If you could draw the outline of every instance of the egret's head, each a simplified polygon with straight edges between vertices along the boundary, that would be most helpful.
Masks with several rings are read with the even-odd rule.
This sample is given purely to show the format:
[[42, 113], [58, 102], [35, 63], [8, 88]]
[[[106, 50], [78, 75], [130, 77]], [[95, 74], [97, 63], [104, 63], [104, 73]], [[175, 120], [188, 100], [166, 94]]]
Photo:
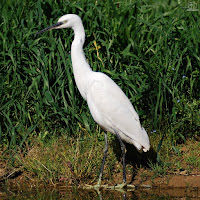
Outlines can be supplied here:
[[35, 34], [37, 35], [41, 33], [45, 32], [52, 29], [70, 28], [74, 28], [74, 26], [80, 23], [82, 23], [81, 19], [78, 15], [72, 14], [66, 14], [59, 18], [58, 22], [44, 29], [37, 33]]

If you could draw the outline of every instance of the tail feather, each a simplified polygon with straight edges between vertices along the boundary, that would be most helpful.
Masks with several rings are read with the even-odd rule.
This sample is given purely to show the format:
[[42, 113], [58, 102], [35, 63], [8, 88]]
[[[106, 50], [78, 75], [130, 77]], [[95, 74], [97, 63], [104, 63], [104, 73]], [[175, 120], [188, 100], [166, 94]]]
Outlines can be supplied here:
[[132, 143], [141, 154], [143, 152], [141, 151], [147, 152], [150, 148], [150, 144], [148, 135], [143, 127], [142, 127], [141, 131], [142, 141], [139, 142], [134, 140], [135, 139], [132, 139]]
[[146, 152], [150, 149], [150, 143], [148, 135], [144, 128], [142, 127], [141, 131], [143, 131], [141, 133], [144, 139], [143, 141], [142, 148], [143, 151]]

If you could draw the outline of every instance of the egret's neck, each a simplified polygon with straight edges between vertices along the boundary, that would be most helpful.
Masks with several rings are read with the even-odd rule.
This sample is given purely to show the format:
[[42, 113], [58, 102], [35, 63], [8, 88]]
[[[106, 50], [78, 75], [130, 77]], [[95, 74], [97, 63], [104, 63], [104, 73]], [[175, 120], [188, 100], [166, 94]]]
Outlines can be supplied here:
[[81, 45], [83, 47], [85, 40], [85, 31], [82, 23], [77, 24], [74, 28], [73, 26], [73, 28], [75, 36], [74, 34], [74, 40], [72, 44], [73, 45]]
[[79, 91], [83, 97], [85, 100], [86, 98], [87, 88], [88, 78], [87, 78], [89, 73], [93, 72], [92, 71], [88, 63], [87, 63], [83, 49], [83, 47], [85, 40], [85, 32], [82, 23], [80, 23], [75, 27], [73, 28], [75, 36], [74, 37], [74, 41], [72, 42], [71, 49], [71, 55], [73, 70], [74, 75], [77, 87], [78, 87]]

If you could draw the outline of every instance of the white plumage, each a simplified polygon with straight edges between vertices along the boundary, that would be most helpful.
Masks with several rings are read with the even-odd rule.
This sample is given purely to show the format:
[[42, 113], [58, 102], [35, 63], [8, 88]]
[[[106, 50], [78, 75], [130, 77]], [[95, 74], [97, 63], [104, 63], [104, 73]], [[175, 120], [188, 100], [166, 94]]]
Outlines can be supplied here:
[[[118, 136], [124, 141], [128, 143], [132, 144], [140, 151], [148, 151], [150, 147], [149, 138], [144, 128], [140, 125], [139, 117], [134, 108], [127, 97], [124, 93], [113, 80], [106, 75], [100, 72], [96, 72], [92, 71], [92, 70], [87, 62], [83, 51], [83, 47], [85, 39], [85, 33], [81, 18], [79, 16], [72, 14], [68, 14], [63, 16], [59, 19], [57, 23], [39, 32], [38, 34], [46, 31], [50, 29], [68, 28], [72, 28], [74, 31], [74, 40], [71, 46], [71, 55], [72, 61], [73, 71], [75, 78], [76, 84], [80, 92], [83, 97], [87, 102], [89, 108], [93, 118], [103, 129], [112, 133]], [[108, 155], [105, 147], [105, 153], [104, 158]], [[107, 137], [106, 140], [107, 143]]]

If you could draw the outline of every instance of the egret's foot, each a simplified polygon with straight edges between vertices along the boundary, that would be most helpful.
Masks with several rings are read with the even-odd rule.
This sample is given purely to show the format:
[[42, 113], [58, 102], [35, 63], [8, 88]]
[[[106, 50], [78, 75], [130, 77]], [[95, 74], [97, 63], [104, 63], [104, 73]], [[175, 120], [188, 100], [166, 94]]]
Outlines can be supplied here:
[[92, 186], [93, 188], [93, 189], [97, 190], [101, 188], [101, 185], [100, 184], [97, 184]]
[[101, 188], [101, 174], [99, 178], [99, 179], [96, 185], [93, 185], [93, 189], [98, 190]]
[[[85, 184], [83, 187], [83, 189], [95, 189], [95, 185], [91, 185]], [[97, 188], [97, 187], [96, 186], [96, 188]]]
[[102, 186], [100, 184], [92, 185], [85, 184], [83, 187], [83, 189], [92, 189], [99, 190]]
[[122, 184], [111, 186], [107, 185], [109, 184], [103, 185], [98, 184], [94, 185], [87, 185], [87, 184], [82, 187], [84, 189], [92, 189], [99, 190], [101, 189], [114, 190], [124, 191], [128, 189], [128, 190], [132, 190], [136, 187], [133, 185], [131, 185], [126, 183], [122, 183]]
[[127, 183], [124, 183], [114, 186], [115, 189], [122, 189], [127, 188]]
[[127, 184], [127, 189], [134, 189], [135, 187], [135, 185]]

